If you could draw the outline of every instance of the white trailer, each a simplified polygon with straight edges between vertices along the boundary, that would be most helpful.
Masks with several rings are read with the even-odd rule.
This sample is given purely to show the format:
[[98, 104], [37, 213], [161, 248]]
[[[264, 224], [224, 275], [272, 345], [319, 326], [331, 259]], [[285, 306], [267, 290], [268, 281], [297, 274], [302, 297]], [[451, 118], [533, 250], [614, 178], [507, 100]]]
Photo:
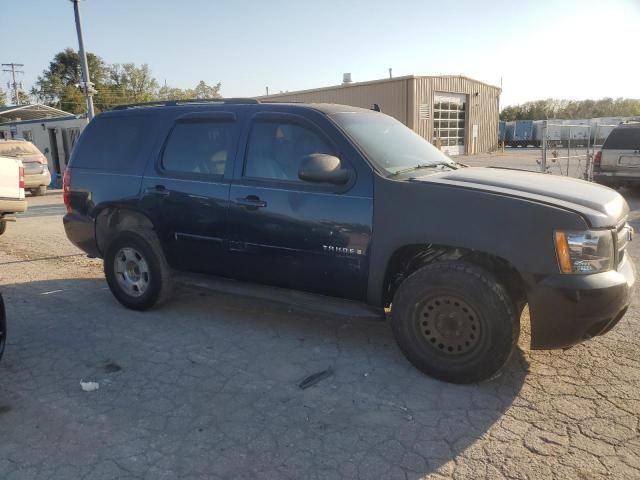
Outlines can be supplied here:
[[0, 124], [0, 138], [23, 138], [31, 142], [47, 157], [49, 169], [55, 182], [56, 175], [60, 179], [68, 163], [74, 146], [82, 131], [87, 124], [87, 119], [82, 116], [71, 115], [67, 117], [48, 118], [36, 120], [22, 121]]

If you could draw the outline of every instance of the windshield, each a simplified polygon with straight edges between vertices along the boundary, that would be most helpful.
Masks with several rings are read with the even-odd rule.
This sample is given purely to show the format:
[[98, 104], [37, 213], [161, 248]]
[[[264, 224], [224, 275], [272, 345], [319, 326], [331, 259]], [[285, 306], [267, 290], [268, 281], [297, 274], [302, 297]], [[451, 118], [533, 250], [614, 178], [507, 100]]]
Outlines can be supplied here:
[[0, 142], [0, 156], [18, 157], [28, 155], [40, 155], [39, 150], [32, 144], [28, 142], [21, 142], [12, 141], [8, 142]]
[[423, 138], [392, 117], [372, 111], [373, 112], [345, 112], [333, 114], [331, 117], [339, 124], [364, 152], [371, 161], [391, 175], [404, 170], [408, 171], [415, 167], [424, 168], [441, 165], [454, 166], [454, 162]]

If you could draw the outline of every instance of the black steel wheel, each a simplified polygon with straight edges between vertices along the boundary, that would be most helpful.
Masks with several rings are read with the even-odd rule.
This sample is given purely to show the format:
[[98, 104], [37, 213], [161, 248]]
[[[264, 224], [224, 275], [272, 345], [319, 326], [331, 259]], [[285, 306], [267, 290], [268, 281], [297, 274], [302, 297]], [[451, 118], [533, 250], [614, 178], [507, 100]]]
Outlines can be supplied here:
[[505, 289], [490, 272], [478, 266], [460, 261], [447, 261], [426, 266], [409, 276], [400, 286], [394, 296], [391, 310], [392, 328], [399, 346], [409, 361], [421, 371], [436, 378], [453, 383], [469, 383], [488, 379], [495, 375], [507, 361], [515, 348], [520, 330], [517, 308]]
[[482, 335], [480, 317], [471, 306], [458, 297], [452, 296], [436, 296], [428, 299], [415, 310], [415, 326], [423, 336], [425, 341], [444, 355], [458, 356], [466, 354], [474, 349], [478, 344]]

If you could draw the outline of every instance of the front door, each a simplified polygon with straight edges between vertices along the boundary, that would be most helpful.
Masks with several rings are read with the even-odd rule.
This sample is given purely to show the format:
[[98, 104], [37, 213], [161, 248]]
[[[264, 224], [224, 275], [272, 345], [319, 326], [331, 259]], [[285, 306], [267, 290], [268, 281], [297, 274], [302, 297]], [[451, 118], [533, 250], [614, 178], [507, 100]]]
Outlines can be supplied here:
[[238, 138], [237, 121], [232, 113], [203, 114], [188, 114], [176, 120], [155, 163], [150, 164], [143, 180], [141, 206], [154, 222], [167, 251], [170, 263], [179, 269], [209, 273], [224, 274], [226, 269], [224, 240], [231, 172]]
[[[234, 182], [231, 187], [228, 231], [230, 258], [234, 265], [234, 275], [240, 279], [345, 298], [361, 300], [366, 296], [373, 202], [371, 197], [354, 195], [354, 182], [348, 186], [320, 185], [303, 181], [298, 178], [298, 165], [304, 156], [317, 152], [345, 157], [319, 128], [301, 118], [282, 114], [253, 119], [250, 125], [243, 163], [239, 160], [234, 173]], [[351, 168], [347, 158], [341, 158], [343, 168]]]

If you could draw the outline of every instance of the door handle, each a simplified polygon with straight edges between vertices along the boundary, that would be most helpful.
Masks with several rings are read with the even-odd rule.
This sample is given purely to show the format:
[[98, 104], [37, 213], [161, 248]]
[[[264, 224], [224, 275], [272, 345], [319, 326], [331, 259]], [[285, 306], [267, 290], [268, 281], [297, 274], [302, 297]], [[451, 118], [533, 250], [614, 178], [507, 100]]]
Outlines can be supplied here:
[[237, 204], [252, 209], [263, 208], [267, 206], [267, 202], [261, 200], [258, 196], [250, 195], [246, 197], [237, 198], [236, 201]]
[[166, 196], [170, 195], [170, 190], [166, 189], [167, 188], [163, 185], [157, 185], [153, 187], [148, 187], [144, 189], [144, 193], [147, 194], [161, 196]]

